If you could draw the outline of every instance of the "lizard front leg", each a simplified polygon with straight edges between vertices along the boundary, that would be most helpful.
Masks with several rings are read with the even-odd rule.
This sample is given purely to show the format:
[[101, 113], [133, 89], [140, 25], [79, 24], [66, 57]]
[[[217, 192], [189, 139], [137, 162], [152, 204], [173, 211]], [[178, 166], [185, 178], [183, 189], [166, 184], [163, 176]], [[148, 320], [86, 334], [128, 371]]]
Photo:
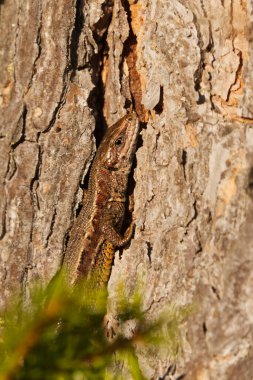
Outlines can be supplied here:
[[127, 244], [130, 240], [133, 234], [134, 228], [134, 223], [131, 223], [124, 235], [123, 237], [119, 234], [111, 224], [107, 223], [105, 223], [104, 225], [103, 223], [102, 231], [106, 240], [110, 241], [115, 247], [121, 247]]

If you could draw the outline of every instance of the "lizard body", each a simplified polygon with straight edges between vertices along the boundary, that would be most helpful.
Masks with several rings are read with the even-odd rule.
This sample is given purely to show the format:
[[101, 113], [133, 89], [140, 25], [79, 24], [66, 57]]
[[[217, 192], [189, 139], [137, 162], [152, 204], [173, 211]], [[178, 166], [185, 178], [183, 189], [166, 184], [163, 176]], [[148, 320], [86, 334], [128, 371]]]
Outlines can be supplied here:
[[131, 239], [133, 231], [133, 225], [132, 223], [122, 238], [120, 233], [125, 213], [125, 206], [128, 178], [131, 168], [136, 148], [136, 144], [138, 135], [138, 121], [135, 114], [128, 114], [108, 129], [98, 149], [93, 163], [91, 169], [87, 192], [84, 197], [84, 205], [79, 214], [71, 230], [63, 265], [66, 269], [68, 280], [71, 284], [77, 283], [80, 278], [94, 276], [97, 287], [106, 285], [109, 279], [113, 259], [116, 247], [122, 247]]

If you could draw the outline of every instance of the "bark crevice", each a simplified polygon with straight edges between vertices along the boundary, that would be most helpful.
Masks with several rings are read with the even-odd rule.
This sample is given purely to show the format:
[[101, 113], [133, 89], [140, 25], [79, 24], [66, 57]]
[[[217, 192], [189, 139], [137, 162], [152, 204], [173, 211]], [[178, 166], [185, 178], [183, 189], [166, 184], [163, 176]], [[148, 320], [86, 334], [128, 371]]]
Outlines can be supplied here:
[[75, 17], [74, 26], [70, 37], [69, 46], [69, 57], [70, 65], [69, 69], [72, 70], [72, 77], [75, 76], [76, 70], [80, 70], [86, 67], [79, 67], [78, 62], [78, 49], [80, 38], [80, 36], [82, 32], [84, 24], [84, 11], [83, 13], [84, 1], [82, 0], [76, 0], [75, 9]]
[[42, 6], [41, 1], [38, 1], [39, 11], [39, 19], [37, 31], [35, 41], [35, 43], [37, 47], [37, 54], [34, 59], [32, 68], [30, 81], [28, 84], [26, 91], [27, 94], [32, 85], [33, 80], [35, 76], [37, 70], [36, 69], [36, 65], [41, 55], [42, 48], [41, 43], [41, 39], [42, 21], [42, 17], [43, 13], [42, 10]]

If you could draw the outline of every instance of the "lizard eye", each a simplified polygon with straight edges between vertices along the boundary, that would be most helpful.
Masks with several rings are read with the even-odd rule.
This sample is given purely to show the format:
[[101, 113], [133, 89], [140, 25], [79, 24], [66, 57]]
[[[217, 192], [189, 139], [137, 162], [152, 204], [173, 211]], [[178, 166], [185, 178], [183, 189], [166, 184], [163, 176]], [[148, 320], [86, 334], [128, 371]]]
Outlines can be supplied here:
[[117, 146], [121, 145], [123, 140], [122, 137], [119, 137], [119, 138], [115, 140], [115, 145]]

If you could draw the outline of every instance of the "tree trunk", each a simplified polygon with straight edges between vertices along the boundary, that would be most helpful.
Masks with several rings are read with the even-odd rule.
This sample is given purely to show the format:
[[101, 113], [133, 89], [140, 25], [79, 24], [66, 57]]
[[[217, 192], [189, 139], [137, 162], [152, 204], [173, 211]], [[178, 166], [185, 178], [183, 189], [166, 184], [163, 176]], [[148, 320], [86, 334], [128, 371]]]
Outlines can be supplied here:
[[[148, 316], [155, 316], [168, 303], [180, 305], [193, 304], [196, 309], [183, 328], [183, 344], [177, 359], [177, 375], [186, 374], [185, 379], [209, 380], [214, 379], [250, 379], [253, 373], [252, 264], [253, 244], [253, 128], [253, 55], [252, 2], [233, 0], [160, 1], [108, 0], [39, 0], [0, 0], [0, 89], [1, 93], [0, 136], [0, 276], [1, 306], [5, 305], [12, 293], [18, 290], [26, 295], [32, 282], [39, 280], [47, 283], [60, 267], [68, 234], [82, 196], [81, 187], [95, 151], [95, 137], [99, 141], [106, 127], [133, 108], [141, 121], [142, 129], [132, 183], [134, 203], [133, 218], [136, 224], [135, 236], [129, 247], [116, 256], [109, 285], [110, 300], [114, 298], [117, 285], [123, 277], [130, 296], [136, 283], [141, 279], [145, 308]], [[166, 350], [159, 354], [143, 350], [138, 353], [142, 368], [148, 379], [165, 379], [172, 360]]]

